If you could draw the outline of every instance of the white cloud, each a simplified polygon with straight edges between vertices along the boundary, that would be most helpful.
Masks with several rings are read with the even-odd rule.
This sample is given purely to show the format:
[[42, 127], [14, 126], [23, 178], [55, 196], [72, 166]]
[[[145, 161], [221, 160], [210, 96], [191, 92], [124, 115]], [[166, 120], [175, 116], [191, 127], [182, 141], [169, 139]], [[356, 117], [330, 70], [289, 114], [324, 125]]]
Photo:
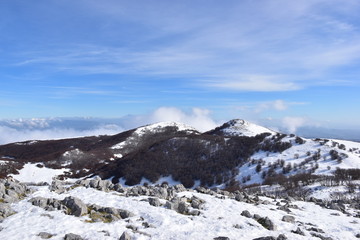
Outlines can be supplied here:
[[287, 91], [296, 90], [300, 88], [296, 83], [282, 80], [283, 77], [276, 76], [270, 75], [239, 75], [241, 76], [235, 77], [231, 80], [222, 80], [208, 81], [204, 84], [209, 87], [240, 91], [258, 91], [262, 92], [283, 91]]
[[296, 132], [298, 128], [306, 125], [307, 123], [307, 122], [306, 118], [300, 117], [284, 117], [282, 120], [283, 126], [291, 133], [296, 133]]
[[25, 141], [30, 140], [43, 140], [58, 139], [79, 137], [88, 136], [106, 135], [110, 135], [118, 133], [124, 130], [116, 125], [107, 125], [94, 129], [83, 130], [79, 130], [68, 128], [59, 128], [43, 129], [39, 128], [35, 129], [21, 129], [13, 128], [6, 126], [0, 126], [0, 144], [5, 144], [15, 142]]
[[[295, 2], [283, 0], [277, 1], [244, 1], [223, 3], [209, 2], [206, 8], [196, 1], [191, 3], [180, 2], [175, 4], [162, 1], [154, 4], [141, 0], [141, 8], [130, 1], [109, 1], [105, 3], [96, 1], [87, 1], [85, 5], [77, 3], [78, 11], [98, 16], [99, 21], [106, 19], [106, 24], [111, 20], [113, 25], [131, 23], [138, 34], [125, 37], [116, 35], [113, 28], [106, 28], [109, 35], [121, 38], [121, 48], [100, 41], [97, 45], [78, 43], [65, 45], [56, 49], [46, 49], [42, 52], [32, 52], [19, 59], [19, 65], [28, 65], [37, 64], [58, 71], [68, 71], [84, 74], [106, 73], [123, 74], [179, 76], [183, 79], [190, 78], [192, 84], [195, 78], [201, 87], [210, 87], [216, 89], [230, 89], [238, 91], [290, 91], [333, 80], [326, 75], [327, 70], [357, 64], [360, 55], [359, 44], [360, 34], [356, 25], [359, 8], [359, 4], [351, 0], [343, 2], [339, 5], [338, 1], [308, 0]], [[101, 92], [87, 91], [92, 94], [104, 94]], [[319, 81], [314, 81], [314, 73], [316, 76]], [[282, 73], [282, 78], [276, 75]]]
[[219, 123], [212, 119], [211, 112], [207, 109], [197, 108], [193, 108], [188, 112], [175, 107], [160, 107], [148, 114], [142, 115], [136, 115], [128, 116], [122, 119], [122, 126], [126, 129], [130, 129], [149, 124], [160, 122], [174, 122], [183, 123], [192, 127], [200, 131], [207, 131], [217, 127]]
[[58, 139], [102, 135], [113, 135], [128, 129], [136, 128], [140, 126], [158, 122], [169, 121], [183, 123], [195, 128], [200, 131], [206, 131], [212, 129], [219, 125], [211, 118], [211, 113], [209, 110], [200, 108], [193, 108], [190, 112], [186, 112], [180, 109], [173, 107], [160, 107], [149, 114], [129, 116], [119, 119], [111, 119], [73, 118], [63, 119], [59, 118], [39, 119], [21, 119], [7, 120], [0, 121], [0, 144], [31, 140], [41, 140]]
[[273, 110], [282, 111], [286, 110], [289, 106], [289, 103], [286, 102], [282, 100], [274, 100], [276, 101], [271, 101], [259, 103], [257, 107], [255, 108], [255, 112], [258, 113], [268, 110]]
[[150, 115], [150, 119], [154, 122], [169, 121], [173, 121], [177, 122], [184, 123], [193, 127], [200, 131], [205, 131], [213, 129], [217, 126], [216, 122], [210, 117], [210, 111], [206, 109], [197, 108], [193, 108], [191, 112], [187, 113], [177, 108], [171, 107], [161, 107], [156, 110]]

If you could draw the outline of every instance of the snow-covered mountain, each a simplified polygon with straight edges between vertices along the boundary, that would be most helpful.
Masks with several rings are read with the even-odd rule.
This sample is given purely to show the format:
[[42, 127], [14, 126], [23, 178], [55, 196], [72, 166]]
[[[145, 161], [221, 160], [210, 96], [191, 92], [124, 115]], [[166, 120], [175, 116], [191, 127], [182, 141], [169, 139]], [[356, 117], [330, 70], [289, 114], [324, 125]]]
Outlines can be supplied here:
[[246, 136], [251, 137], [255, 136], [259, 134], [266, 133], [276, 134], [276, 132], [267, 128], [258, 125], [241, 119], [234, 119], [213, 130], [209, 131], [209, 133], [218, 135], [227, 136]]
[[148, 125], [110, 136], [101, 136], [45, 141], [33, 141], [19, 142], [0, 146], [0, 239], [86, 239], [90, 240], [101, 239], [248, 239], [257, 240], [312, 239], [343, 240], [360, 238], [358, 223], [360, 215], [360, 143], [330, 139], [306, 139], [298, 136], [282, 134], [243, 120], [232, 120], [211, 131], [203, 133], [183, 124], [170, 122]]
[[287, 177], [302, 173], [309, 173], [319, 175], [332, 175], [337, 168], [345, 169], [360, 168], [360, 143], [355, 142], [327, 139], [307, 139], [292, 135], [282, 134], [244, 120], [234, 119], [210, 131], [202, 133], [191, 127], [180, 123], [166, 122], [144, 126], [115, 135], [44, 141], [31, 141], [14, 143], [0, 146], [0, 176], [4, 177], [10, 174], [24, 181], [23, 174], [16, 175], [28, 170], [35, 176], [44, 169], [56, 169], [55, 174], [63, 173], [63, 177], [77, 178], [97, 175], [103, 178], [122, 182], [131, 185], [147, 182], [154, 183], [166, 178], [189, 187], [200, 185], [225, 187], [235, 181], [243, 185], [260, 184], [279, 175]]

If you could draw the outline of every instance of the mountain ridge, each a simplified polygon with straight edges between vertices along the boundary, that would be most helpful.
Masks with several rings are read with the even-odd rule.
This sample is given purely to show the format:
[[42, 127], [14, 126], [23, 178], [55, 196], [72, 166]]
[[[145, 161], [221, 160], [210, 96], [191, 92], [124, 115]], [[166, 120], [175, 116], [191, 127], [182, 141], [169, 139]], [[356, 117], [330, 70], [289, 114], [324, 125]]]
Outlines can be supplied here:
[[289, 176], [299, 173], [330, 174], [338, 167], [343, 168], [359, 168], [360, 144], [353, 142], [324, 139], [306, 139], [293, 135], [282, 134], [252, 123], [239, 119], [234, 119], [210, 131], [202, 133], [191, 127], [180, 123], [166, 122], [147, 125], [113, 135], [42, 141], [30, 141], [8, 144], [0, 146], [0, 175], [5, 176], [12, 174], [16, 177], [17, 172], [26, 164], [36, 164], [40, 167], [56, 169], [65, 169], [62, 177], [87, 177], [97, 175], [103, 178], [111, 179], [115, 182], [121, 180], [128, 185], [137, 185], [145, 178], [150, 182], [155, 182], [163, 177], [169, 176], [188, 187], [192, 186], [197, 182], [202, 185], [209, 186], [225, 186], [235, 181], [244, 184], [262, 183], [268, 178], [281, 174]]

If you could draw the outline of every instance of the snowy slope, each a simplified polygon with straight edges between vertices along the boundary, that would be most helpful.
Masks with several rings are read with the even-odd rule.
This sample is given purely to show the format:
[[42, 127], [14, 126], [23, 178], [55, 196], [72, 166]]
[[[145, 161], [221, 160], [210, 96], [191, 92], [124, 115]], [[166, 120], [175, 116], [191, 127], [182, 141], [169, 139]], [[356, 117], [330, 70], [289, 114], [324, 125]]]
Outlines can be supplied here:
[[137, 128], [126, 140], [116, 144], [111, 147], [114, 153], [114, 157], [121, 157], [130, 151], [129, 150], [125, 148], [128, 148], [131, 146], [140, 144], [144, 139], [148, 135], [156, 134], [160, 134], [167, 131], [168, 128], [173, 128], [174, 131], [183, 132], [187, 134], [201, 134], [194, 128], [181, 123], [173, 122], [161, 122], [153, 124], [152, 124]]
[[64, 174], [64, 172], [70, 170], [65, 168], [61, 169], [52, 169], [44, 167], [39, 168], [35, 165], [37, 164], [28, 163], [26, 164], [25, 164], [23, 168], [19, 170], [19, 174], [13, 174], [12, 176], [17, 180], [23, 182], [37, 182], [35, 183], [44, 182], [51, 183], [56, 176], [62, 174]]
[[[323, 175], [331, 175], [336, 168], [342, 168], [346, 169], [351, 168], [360, 168], [360, 143], [340, 140], [315, 140], [302, 138], [306, 142], [302, 144], [297, 144], [295, 141], [296, 137], [287, 136], [282, 139], [283, 142], [291, 142], [292, 147], [280, 153], [267, 152], [261, 151], [254, 154], [250, 159], [256, 161], [261, 160], [265, 163], [263, 163], [262, 171], [258, 173], [256, 171], [256, 164], [246, 164], [239, 168], [240, 174], [236, 177], [240, 182], [245, 177], [249, 175], [251, 176], [251, 180], [246, 182], [246, 184], [260, 183], [264, 180], [261, 176], [262, 172], [269, 169], [269, 164], [274, 164], [284, 159], [285, 165], [291, 164], [293, 169], [288, 175], [293, 175], [297, 173], [304, 172], [317, 166], [319, 167], [315, 169], [314, 174]], [[337, 151], [342, 158], [342, 161], [333, 160], [330, 155], [331, 150]], [[319, 160], [305, 161], [311, 157], [319, 151], [320, 156]], [[342, 143], [346, 148], [340, 149], [339, 147]], [[281, 173], [282, 169], [278, 167], [277, 172]]]
[[276, 134], [276, 132], [267, 128], [263, 127], [247, 121], [240, 119], [235, 119], [226, 123], [217, 129], [217, 131], [222, 133], [225, 136], [246, 136], [250, 137], [255, 136], [262, 133], [267, 133]]
[[[35, 181], [50, 181], [53, 176], [61, 174], [65, 169], [60, 170], [54, 169], [53, 174], [43, 173], [51, 170], [46, 168], [41, 169], [29, 163], [42, 163], [45, 167], [64, 168], [76, 177], [82, 177], [96, 174], [106, 178], [129, 180], [125, 173], [133, 171], [135, 165], [141, 176], [131, 184], [138, 184], [141, 178], [153, 179], [154, 183], [159, 178], [169, 176], [179, 180], [179, 176], [174, 176], [177, 170], [170, 172], [161, 172], [161, 169], [167, 169], [166, 163], [172, 166], [177, 166], [177, 157], [181, 158], [182, 168], [203, 170], [208, 166], [206, 161], [211, 161], [214, 169], [220, 169], [217, 178], [221, 180], [214, 186], [224, 186], [234, 175], [239, 182], [245, 184], [262, 183], [265, 178], [264, 173], [270, 171], [270, 164], [277, 164], [275, 173], [282, 173], [284, 166], [291, 165], [291, 171], [284, 173], [288, 176], [311, 171], [316, 174], [327, 175], [332, 174], [336, 168], [360, 168], [360, 143], [348, 141], [329, 139], [303, 139], [304, 143], [298, 143], [298, 136], [281, 134], [261, 126], [236, 118], [209, 132], [201, 133], [195, 129], [184, 124], [172, 122], [162, 122], [141, 127], [112, 136], [105, 136], [53, 141], [34, 141], [0, 146], [0, 170], [9, 174], [8, 168], [19, 169], [24, 163], [28, 163], [16, 178], [22, 181], [29, 181], [30, 176], [36, 176]], [[151, 178], [142, 174], [158, 164], [160, 168], [156, 170], [156, 177]], [[231, 166], [231, 177], [226, 177], [223, 173], [229, 169], [223, 170], [220, 166]], [[291, 147], [280, 148], [275, 144], [290, 143]], [[336, 151], [340, 159], [335, 159], [331, 156], [330, 151]], [[269, 143], [270, 148], [262, 148], [266, 141]], [[248, 138], [259, 134], [264, 134], [254, 139]], [[318, 159], [310, 160], [315, 154], [319, 155]], [[210, 186], [215, 181], [203, 181]], [[257, 171], [256, 167], [261, 162], [261, 170]], [[196, 177], [195, 181], [203, 180], [200, 175]], [[250, 148], [251, 152], [244, 154], [245, 150]], [[228, 160], [228, 165], [223, 163], [223, 159]], [[193, 163], [199, 163], [198, 167], [194, 168]], [[202, 171], [202, 177], [209, 173]], [[209, 174], [214, 178], [214, 170]], [[283, 166], [279, 166], [280, 161], [284, 162]], [[134, 156], [138, 157], [135, 163]], [[154, 160], [150, 163], [151, 156]], [[18, 162], [22, 164], [10, 164]], [[146, 160], [141, 163], [140, 159]], [[125, 171], [115, 171], [120, 169]]]
[[[13, 240], [22, 239], [42, 239], [37, 235], [41, 232], [46, 232], [55, 235], [50, 239], [57, 240], [62, 240], [65, 234], [70, 233], [77, 234], [88, 240], [96, 240], [100, 239], [117, 240], [124, 231], [128, 232], [132, 239], [182, 240], [195, 239], [199, 240], [212, 239], [223, 235], [231, 239], [253, 239], [258, 237], [271, 236], [277, 237], [280, 233], [286, 235], [288, 239], [297, 240], [320, 239], [309, 235], [319, 228], [322, 236], [330, 237], [334, 240], [348, 240], [355, 239], [355, 235], [360, 232], [357, 218], [342, 213], [338, 211], [322, 208], [313, 203], [297, 201], [291, 204], [298, 206], [298, 210], [292, 207], [290, 215], [281, 210], [277, 210], [278, 206], [284, 204], [283, 200], [260, 197], [265, 203], [255, 204], [236, 201], [227, 197], [213, 196], [190, 191], [178, 193], [178, 197], [185, 196], [189, 198], [195, 196], [206, 201], [204, 207], [199, 216], [191, 216], [177, 213], [176, 211], [167, 209], [162, 206], [150, 206], [148, 202], [141, 201], [148, 198], [144, 196], [132, 197], [126, 197], [115, 192], [104, 192], [90, 188], [78, 187], [65, 194], [57, 194], [49, 191], [47, 187], [34, 187], [35, 193], [23, 200], [12, 205], [13, 209], [18, 212], [4, 220], [0, 225], [1, 229], [1, 239]], [[81, 199], [84, 203], [124, 209], [132, 212], [136, 215], [126, 220], [120, 220], [109, 223], [100, 222], [90, 223], [87, 216], [77, 217], [65, 214], [57, 210], [53, 211], [46, 211], [39, 207], [31, 205], [28, 201], [31, 197], [41, 197], [61, 199], [67, 196], [73, 196]], [[275, 230], [267, 230], [255, 220], [241, 215], [244, 210], [249, 211], [252, 215], [257, 214], [263, 217], [267, 217], [275, 224]], [[286, 214], [295, 217], [295, 222], [285, 222], [281, 220]], [[299, 228], [304, 232], [304, 236], [290, 232]], [[134, 232], [130, 229], [129, 225], [138, 229]], [[146, 222], [150, 227], [146, 228], [144, 224]], [[159, 199], [163, 204], [166, 200]]]
[[153, 133], [160, 133], [166, 130], [167, 127], [172, 127], [176, 129], [178, 131], [190, 133], [194, 133], [199, 134], [199, 132], [194, 128], [181, 123], [173, 122], [160, 122], [158, 123], [152, 124], [137, 128], [126, 140], [115, 145], [110, 148], [113, 149], [122, 149], [136, 140], [137, 140], [146, 134]]

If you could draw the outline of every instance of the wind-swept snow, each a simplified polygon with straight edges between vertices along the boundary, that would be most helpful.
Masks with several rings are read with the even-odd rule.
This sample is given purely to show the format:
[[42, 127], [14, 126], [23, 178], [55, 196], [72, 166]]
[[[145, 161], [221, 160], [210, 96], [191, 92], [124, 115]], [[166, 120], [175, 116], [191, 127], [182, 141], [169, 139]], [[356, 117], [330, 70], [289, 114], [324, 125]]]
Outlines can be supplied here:
[[[17, 213], [5, 219], [1, 224], [1, 239], [39, 239], [38, 234], [43, 231], [54, 235], [51, 239], [62, 240], [65, 234], [70, 233], [77, 234], [88, 240], [96, 240], [100, 239], [117, 240], [124, 231], [128, 232], [132, 239], [184, 240], [193, 239], [211, 239], [222, 236], [232, 239], [253, 239], [258, 237], [271, 236], [277, 237], [280, 233], [286, 235], [288, 239], [297, 240], [318, 239], [309, 234], [315, 231], [310, 229], [320, 229], [322, 236], [330, 237], [334, 240], [347, 240], [354, 239], [359, 230], [359, 224], [357, 219], [337, 211], [323, 208], [312, 203], [299, 201], [291, 203], [297, 205], [299, 209], [291, 208], [291, 214], [295, 219], [294, 223], [282, 221], [283, 217], [290, 214], [277, 209], [279, 204], [284, 204], [280, 199], [276, 200], [264, 197], [259, 198], [267, 203], [255, 204], [235, 201], [226, 197], [222, 198], [190, 191], [178, 193], [179, 197], [185, 196], [190, 199], [192, 195], [205, 201], [204, 208], [199, 216], [192, 216], [181, 214], [173, 210], [169, 210], [162, 206], [157, 207], [149, 205], [145, 196], [131, 197], [126, 197], [114, 192], [104, 192], [90, 188], [78, 187], [65, 194], [60, 195], [49, 191], [47, 187], [36, 187], [36, 191], [31, 197], [39, 197], [63, 199], [67, 196], [72, 196], [80, 199], [86, 204], [96, 204], [102, 206], [125, 209], [135, 214], [133, 217], [108, 223], [100, 222], [90, 222], [88, 216], [77, 217], [65, 214], [57, 210], [53, 211], [46, 211], [42, 208], [31, 205], [26, 199], [12, 205]], [[257, 214], [261, 217], [268, 217], [276, 227], [274, 231], [267, 230], [253, 218], [248, 218], [240, 214], [245, 210], [249, 211], [252, 215]], [[299, 228], [306, 234], [304, 236], [290, 232]], [[166, 200], [160, 199], [160, 203], [164, 204]], [[131, 229], [137, 229], [134, 233]]]
[[69, 170], [64, 168], [62, 169], [52, 169], [44, 167], [40, 167], [42, 168], [36, 166], [37, 164], [30, 163], [26, 163], [23, 168], [19, 170], [19, 174], [15, 174], [11, 175], [17, 180], [23, 182], [44, 182], [51, 183], [54, 177], [58, 175], [64, 174], [64, 171], [68, 171]]
[[273, 134], [277, 133], [273, 131], [269, 129], [241, 119], [235, 119], [237, 120], [232, 120], [227, 123], [229, 126], [223, 129], [222, 128], [222, 132], [228, 135], [233, 136], [239, 135], [240, 136], [249, 136], [249, 137], [258, 135], [259, 134], [268, 132], [269, 133]]
[[[348, 169], [351, 168], [360, 168], [360, 143], [340, 140], [330, 140], [326, 142], [323, 140], [317, 140], [302, 138], [305, 142], [302, 144], [297, 144], [295, 141], [296, 137], [286, 136], [280, 141], [285, 142], [290, 142], [293, 146], [280, 153], [278, 152], [270, 152], [260, 151], [251, 156], [251, 160], [262, 160], [263, 162], [262, 171], [269, 169], [268, 166], [277, 162], [283, 160], [285, 165], [291, 164], [293, 170], [286, 175], [293, 175], [318, 166], [315, 170], [313, 174], [324, 175], [331, 175], [338, 168]], [[262, 172], [256, 173], [256, 164], [252, 164], [249, 162], [239, 168], [239, 174], [236, 179], [241, 182], [244, 177], [251, 176], [250, 180], [245, 182], [247, 185], [257, 183], [262, 183], [264, 179], [260, 176]], [[333, 150], [337, 151], [342, 160], [332, 159], [329, 152]], [[312, 160], [305, 164], [306, 159], [312, 158], [315, 153], [320, 153], [320, 158], [315, 161]], [[341, 149], [338, 147], [343, 143], [345, 148]], [[277, 173], [281, 173], [282, 167], [277, 169]], [[299, 168], [303, 165], [302, 169]]]

